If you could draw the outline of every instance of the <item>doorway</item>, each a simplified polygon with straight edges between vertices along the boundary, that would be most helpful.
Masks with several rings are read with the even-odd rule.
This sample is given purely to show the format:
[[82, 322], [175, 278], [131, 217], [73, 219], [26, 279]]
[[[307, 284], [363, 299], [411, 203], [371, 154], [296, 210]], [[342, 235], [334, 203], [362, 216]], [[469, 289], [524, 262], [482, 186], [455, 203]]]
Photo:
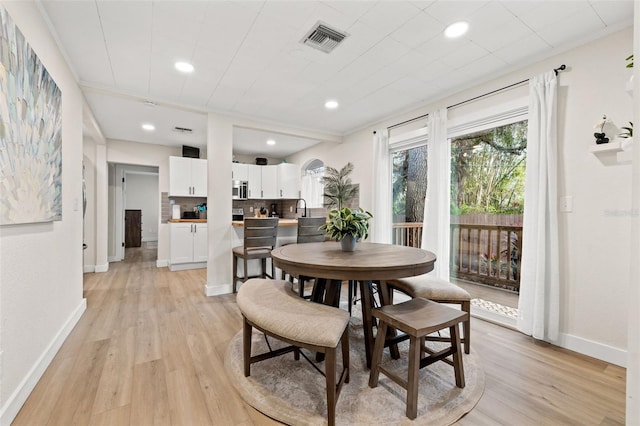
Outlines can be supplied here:
[[157, 260], [157, 249], [160, 213], [158, 167], [109, 163], [109, 262], [137, 259]]

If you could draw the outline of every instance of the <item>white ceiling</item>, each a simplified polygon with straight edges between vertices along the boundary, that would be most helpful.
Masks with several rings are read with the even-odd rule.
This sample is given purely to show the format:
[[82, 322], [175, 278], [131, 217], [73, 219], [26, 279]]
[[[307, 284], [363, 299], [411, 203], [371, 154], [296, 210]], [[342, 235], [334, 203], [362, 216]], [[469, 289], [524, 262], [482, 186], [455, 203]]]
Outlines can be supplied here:
[[[518, 0], [492, 1], [165, 1], [42, 0], [42, 7], [86, 94], [87, 100], [106, 138], [165, 144], [206, 146], [206, 111], [212, 111], [339, 136], [408, 109], [417, 107], [590, 40], [632, 25], [633, 1], [522, 1]], [[285, 140], [284, 135], [260, 133], [257, 128], [234, 131], [234, 152], [265, 155], [264, 142], [268, 137], [279, 138], [278, 152], [282, 157], [317, 142], [307, 139]], [[322, 53], [299, 42], [317, 20], [350, 34], [331, 54]], [[470, 23], [470, 31], [460, 39], [448, 40], [441, 34], [447, 24], [463, 19]], [[179, 59], [192, 62], [196, 70], [188, 76], [177, 72], [172, 65]], [[328, 98], [339, 100], [340, 108], [329, 112], [323, 105]], [[141, 131], [141, 122], [152, 122], [157, 128], [153, 133]], [[172, 131], [175, 126], [193, 128], [191, 136]], [[143, 101], [154, 101], [155, 107], [146, 106]]]

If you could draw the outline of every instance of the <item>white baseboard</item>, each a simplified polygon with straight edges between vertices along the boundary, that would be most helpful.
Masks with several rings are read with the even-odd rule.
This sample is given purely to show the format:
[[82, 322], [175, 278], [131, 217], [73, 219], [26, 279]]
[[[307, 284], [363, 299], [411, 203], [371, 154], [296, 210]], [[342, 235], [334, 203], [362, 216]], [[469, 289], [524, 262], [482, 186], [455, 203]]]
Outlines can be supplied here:
[[157, 269], [158, 268], [167, 267], [168, 265], [168, 261], [165, 259], [158, 259], [156, 262]]
[[95, 265], [94, 272], [98, 273], [107, 272], [109, 269], [109, 263], [102, 265]]
[[196, 269], [202, 269], [207, 267], [207, 262], [196, 262], [192, 263], [188, 263], [172, 264], [168, 265], [170, 271], [178, 271]]
[[561, 333], [558, 342], [549, 342], [551, 343], [564, 348], [619, 366], [626, 368], [627, 362], [627, 351], [622, 349], [568, 334]]
[[144, 242], [149, 242], [158, 241], [158, 238], [156, 237], [142, 237], [141, 241]]
[[204, 290], [205, 288], [205, 296], [209, 297], [210, 296], [214, 296], [232, 293], [233, 289], [231, 284], [213, 285], [215, 284], [206, 284]]
[[80, 303], [72, 313], [66, 322], [41, 355], [13, 393], [7, 400], [6, 404], [0, 408], [0, 426], [10, 425], [29, 396], [62, 345], [85, 311], [87, 306], [86, 299], [82, 299]]
[[83, 269], [83, 273], [94, 273], [96, 268], [95, 265], [84, 265]]
[[108, 262], [116, 262], [122, 260], [116, 256], [109, 256], [108, 258]]

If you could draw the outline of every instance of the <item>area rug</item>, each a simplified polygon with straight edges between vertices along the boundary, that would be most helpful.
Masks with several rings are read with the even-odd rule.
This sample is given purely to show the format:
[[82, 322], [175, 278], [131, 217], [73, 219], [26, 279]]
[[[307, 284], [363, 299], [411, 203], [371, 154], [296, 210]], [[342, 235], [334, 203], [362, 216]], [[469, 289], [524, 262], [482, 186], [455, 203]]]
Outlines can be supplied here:
[[[465, 389], [456, 388], [453, 367], [443, 362], [438, 362], [420, 370], [418, 417], [412, 422], [405, 416], [406, 406], [406, 391], [381, 373], [378, 388], [368, 388], [369, 371], [365, 365], [364, 342], [361, 318], [354, 316], [350, 322], [350, 359], [351, 369], [350, 382], [344, 385], [337, 404], [336, 425], [450, 425], [474, 408], [484, 392], [484, 374], [479, 358], [473, 353], [464, 355]], [[242, 352], [242, 331], [232, 338], [225, 356], [225, 367], [227, 373], [243, 398], [247, 403], [266, 415], [283, 423], [293, 425], [326, 425], [326, 401], [325, 378], [301, 357], [299, 361], [294, 361], [292, 353], [253, 364], [251, 368], [251, 376], [244, 378]], [[401, 356], [400, 360], [391, 360], [387, 349], [383, 358], [383, 364], [395, 370], [406, 371], [408, 341], [399, 344]], [[252, 351], [254, 355], [268, 351], [265, 336], [254, 329]], [[285, 345], [275, 339], [268, 338], [269, 343], [274, 350]], [[436, 348], [443, 343], [428, 342]], [[318, 363], [318, 367], [324, 372], [324, 363]], [[308, 357], [313, 360], [314, 356], [305, 351]], [[336, 369], [341, 372], [341, 365]]]

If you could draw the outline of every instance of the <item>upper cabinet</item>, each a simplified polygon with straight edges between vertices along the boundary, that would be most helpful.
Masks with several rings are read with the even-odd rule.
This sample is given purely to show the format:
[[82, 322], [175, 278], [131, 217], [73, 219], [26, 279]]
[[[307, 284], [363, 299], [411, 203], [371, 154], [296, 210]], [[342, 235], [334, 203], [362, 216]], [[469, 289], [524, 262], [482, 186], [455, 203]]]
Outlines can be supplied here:
[[259, 165], [248, 165], [248, 198], [253, 199], [274, 199], [279, 198], [278, 194], [277, 175], [277, 166], [273, 165], [267, 165], [263, 166]]
[[286, 163], [277, 164], [277, 173], [278, 198], [291, 199], [296, 199], [300, 197], [300, 168], [298, 165]]
[[169, 190], [169, 196], [186, 196], [207, 197], [207, 160], [194, 158], [170, 156], [169, 158], [170, 162], [169, 179], [170, 177]]
[[[248, 196], [249, 199], [290, 199], [299, 198], [300, 184], [300, 169], [298, 165], [284, 163], [283, 164], [262, 166], [258, 165], [244, 164], [247, 166]], [[234, 170], [234, 180], [236, 175]]]
[[248, 176], [249, 170], [249, 164], [237, 163], [232, 163], [232, 180], [247, 181], [249, 180], [249, 174]]

